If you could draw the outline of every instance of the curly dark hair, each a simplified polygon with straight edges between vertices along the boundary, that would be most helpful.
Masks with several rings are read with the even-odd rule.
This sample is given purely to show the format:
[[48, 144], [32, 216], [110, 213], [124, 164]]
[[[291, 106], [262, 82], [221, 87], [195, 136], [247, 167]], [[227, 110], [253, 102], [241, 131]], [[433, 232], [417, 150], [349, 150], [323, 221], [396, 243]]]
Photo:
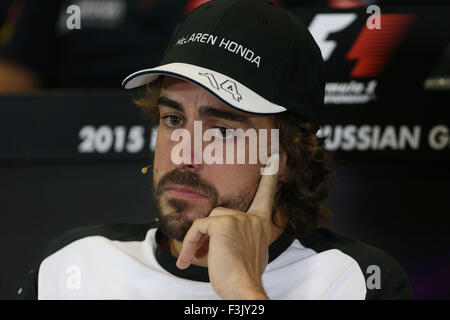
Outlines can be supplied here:
[[306, 235], [316, 228], [328, 225], [331, 221], [332, 212], [325, 204], [331, 182], [333, 178], [333, 172], [328, 168], [332, 160], [332, 154], [325, 149], [325, 137], [318, 137], [316, 133], [320, 127], [288, 111], [275, 115], [276, 126], [279, 130], [280, 142], [280, 149], [287, 154], [287, 172], [284, 179], [280, 183], [278, 190], [275, 196], [274, 207], [281, 211], [288, 220], [287, 229], [296, 236]]
[[[333, 172], [328, 168], [332, 160], [332, 154], [325, 149], [325, 137], [317, 137], [319, 126], [288, 111], [274, 116], [275, 126], [279, 129], [280, 149], [287, 154], [287, 171], [284, 178], [280, 183], [275, 197], [272, 215], [272, 222], [277, 225], [275, 217], [276, 210], [280, 211], [283, 216], [287, 218], [287, 228], [289, 233], [297, 237], [305, 235], [319, 227], [328, 225], [331, 221], [332, 212], [325, 204], [331, 182], [333, 178]], [[162, 76], [159, 79], [147, 85], [140, 95], [134, 99], [134, 103], [139, 107], [143, 116], [154, 126], [159, 120], [159, 112], [157, 106], [157, 99], [159, 98], [162, 81]]]

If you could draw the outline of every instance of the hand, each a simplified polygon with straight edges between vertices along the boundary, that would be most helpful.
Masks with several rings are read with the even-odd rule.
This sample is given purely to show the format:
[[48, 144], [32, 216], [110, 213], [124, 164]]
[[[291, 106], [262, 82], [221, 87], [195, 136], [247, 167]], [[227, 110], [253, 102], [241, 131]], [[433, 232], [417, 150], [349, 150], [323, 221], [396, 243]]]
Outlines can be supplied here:
[[[200, 259], [208, 255], [208, 268], [211, 284], [218, 295], [225, 299], [268, 299], [263, 287], [261, 277], [268, 263], [268, 249], [271, 239], [271, 217], [273, 201], [277, 184], [277, 174], [272, 175], [262, 175], [255, 197], [246, 213], [236, 210], [220, 207], [214, 208], [208, 217], [195, 220], [184, 239], [181, 251], [177, 261], [178, 268], [185, 269], [191, 264], [194, 257]], [[273, 161], [278, 161], [278, 154]]]

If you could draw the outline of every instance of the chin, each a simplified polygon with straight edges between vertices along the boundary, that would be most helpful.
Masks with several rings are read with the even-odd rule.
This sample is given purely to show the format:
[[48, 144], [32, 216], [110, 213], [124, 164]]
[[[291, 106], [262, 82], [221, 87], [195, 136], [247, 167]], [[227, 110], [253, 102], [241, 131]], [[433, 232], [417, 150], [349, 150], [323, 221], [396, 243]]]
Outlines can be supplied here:
[[185, 213], [181, 212], [181, 213], [176, 212], [176, 213], [161, 214], [158, 218], [159, 220], [159, 227], [161, 230], [167, 237], [175, 239], [181, 242], [184, 238], [187, 232], [192, 225], [193, 221], [188, 219]]
[[193, 206], [186, 202], [172, 199], [169, 199], [163, 206], [159, 208], [157, 216], [159, 220], [159, 226], [162, 232], [167, 236], [181, 242], [196, 219], [205, 217], [209, 215], [211, 208], [205, 208], [202, 206]]

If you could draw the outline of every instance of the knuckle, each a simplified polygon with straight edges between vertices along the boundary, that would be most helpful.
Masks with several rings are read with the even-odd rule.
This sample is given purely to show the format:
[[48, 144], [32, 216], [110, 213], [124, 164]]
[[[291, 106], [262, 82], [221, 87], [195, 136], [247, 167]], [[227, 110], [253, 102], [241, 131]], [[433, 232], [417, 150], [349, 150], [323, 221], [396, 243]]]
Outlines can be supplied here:
[[221, 209], [221, 207], [216, 207], [212, 209], [209, 215], [209, 216], [213, 216], [219, 213], [220, 213]]
[[198, 227], [198, 226], [201, 222], [200, 220], [203, 218], [197, 218], [199, 219], [195, 219], [192, 224], [191, 229]]
[[225, 214], [229, 209], [222, 207], [216, 207], [212, 209], [209, 215], [210, 216], [217, 216]]
[[257, 224], [263, 223], [262, 222], [262, 218], [259, 216], [255, 214], [249, 214], [249, 219], [252, 223]]
[[223, 216], [222, 220], [224, 224], [231, 227], [235, 226], [238, 221], [237, 220], [235, 216]]
[[188, 232], [191, 231], [191, 232], [195, 230], [198, 230], [203, 222], [205, 221], [205, 218], [198, 218], [194, 220]]
[[236, 215], [232, 215], [234, 216], [222, 216], [221, 219], [221, 225], [225, 228], [231, 231], [233, 230], [237, 230], [242, 223], [242, 218]]
[[251, 223], [251, 221], [248, 216], [248, 214], [241, 214], [234, 216], [236, 220], [237, 223], [242, 224], [249, 225], [247, 224]]

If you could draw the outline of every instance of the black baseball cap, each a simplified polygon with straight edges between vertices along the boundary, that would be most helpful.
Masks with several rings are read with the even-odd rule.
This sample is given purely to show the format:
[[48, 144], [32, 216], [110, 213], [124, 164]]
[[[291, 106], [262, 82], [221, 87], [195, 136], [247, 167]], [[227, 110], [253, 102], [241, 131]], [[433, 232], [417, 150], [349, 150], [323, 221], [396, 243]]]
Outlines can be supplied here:
[[308, 120], [319, 123], [323, 106], [325, 82], [324, 77], [324, 64], [320, 50], [304, 23], [298, 18], [269, 0], [213, 0], [198, 7], [188, 15], [175, 32], [166, 50], [159, 66], [138, 71], [126, 77], [122, 84], [125, 88], [129, 89], [144, 85], [155, 80], [161, 75], [167, 75], [186, 80], [207, 90], [229, 105], [243, 111], [260, 114], [274, 114], [288, 110]]

